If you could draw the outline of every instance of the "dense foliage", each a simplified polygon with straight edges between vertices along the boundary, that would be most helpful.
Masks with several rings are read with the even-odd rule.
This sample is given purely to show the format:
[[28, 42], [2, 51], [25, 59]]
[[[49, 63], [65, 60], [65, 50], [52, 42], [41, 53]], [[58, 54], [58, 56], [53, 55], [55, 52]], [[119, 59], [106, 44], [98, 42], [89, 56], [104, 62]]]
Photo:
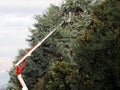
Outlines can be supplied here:
[[[118, 69], [119, 69], [119, 62], [117, 54], [119, 53], [119, 43], [118, 45], [119, 39], [119, 33], [120, 27], [119, 29], [120, 24], [118, 18], [119, 20], [119, 10], [120, 10], [119, 6], [120, 2], [116, 0], [107, 1], [103, 3], [103, 4], [96, 7], [92, 14], [93, 18], [92, 23], [85, 32], [82, 36], [78, 37], [77, 41], [79, 42], [78, 45], [76, 54], [77, 56], [75, 60], [79, 63], [79, 75], [81, 75], [81, 73], [89, 76], [89, 78], [85, 77], [92, 83], [85, 85], [91, 85], [87, 87], [93, 90], [95, 89], [100, 90], [118, 90], [116, 89], [120, 88], [119, 83], [118, 83], [120, 79], [119, 78], [120, 73]], [[117, 61], [116, 59], [117, 57]]]
[[[30, 46], [32, 46], [46, 36], [49, 32], [55, 28], [58, 30], [48, 39], [34, 52], [33, 52], [28, 61], [27, 66], [22, 74], [25, 81], [29, 89], [30, 90], [119, 90], [120, 88], [120, 21], [119, 23], [120, 15], [120, 1], [118, 0], [65, 0], [65, 3], [60, 6], [56, 6], [52, 5], [43, 15], [39, 15], [35, 16], [36, 22], [34, 25], [35, 29], [29, 29], [32, 35], [28, 37], [27, 41], [29, 42]], [[10, 90], [14, 89], [16, 90], [20, 90], [20, 86], [15, 74], [15, 67], [13, 67], [10, 72], [10, 78], [9, 85], [7, 89]], [[71, 11], [72, 15], [72, 24], [68, 23], [63, 27], [58, 27], [60, 23], [64, 20], [64, 15], [61, 14], [64, 5]], [[19, 60], [20, 56], [22, 56], [28, 49], [24, 50], [19, 50], [19, 54], [14, 62], [15, 64]]]

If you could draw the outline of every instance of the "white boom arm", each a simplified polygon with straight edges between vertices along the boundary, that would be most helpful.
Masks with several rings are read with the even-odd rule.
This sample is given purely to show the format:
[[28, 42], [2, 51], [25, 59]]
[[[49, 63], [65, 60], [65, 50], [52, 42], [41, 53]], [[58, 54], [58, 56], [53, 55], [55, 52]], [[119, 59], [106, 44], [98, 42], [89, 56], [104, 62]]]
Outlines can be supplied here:
[[30, 56], [32, 52], [38, 48], [43, 42], [53, 34], [56, 30], [55, 28], [54, 30], [49, 33], [44, 39], [39, 42], [34, 46], [21, 58], [15, 65], [16, 66], [17, 66], [22, 62], [29, 56]]
[[23, 79], [21, 74], [20, 73], [17, 77], [20, 82], [22, 86], [22, 90], [28, 90], [28, 89]]
[[[44, 38], [30, 49], [20, 60], [21, 61], [19, 61], [14, 65], [17, 66], [24, 61], [27, 57], [31, 55], [33, 51], [37, 49], [43, 42], [53, 34], [56, 30], [55, 28], [53, 31], [52, 31]], [[22, 86], [22, 90], [28, 90], [28, 89], [23, 79], [21, 74], [17, 75], [17, 77], [20, 82]]]

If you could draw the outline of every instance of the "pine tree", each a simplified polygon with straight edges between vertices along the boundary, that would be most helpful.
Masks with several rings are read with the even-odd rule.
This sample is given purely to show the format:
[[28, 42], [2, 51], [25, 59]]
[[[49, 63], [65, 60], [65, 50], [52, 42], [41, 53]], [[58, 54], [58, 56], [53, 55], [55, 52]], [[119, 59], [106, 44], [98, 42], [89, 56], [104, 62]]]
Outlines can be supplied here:
[[[78, 42], [78, 46], [76, 54], [76, 59], [79, 65], [79, 76], [84, 75], [84, 79], [81, 81], [81, 79], [79, 79], [79, 85], [80, 83], [81, 82], [83, 83], [82, 87], [87, 87], [87, 89], [98, 90], [118, 90], [118, 86], [116, 83], [116, 72], [117, 70], [117, 75], [118, 77], [120, 75], [118, 74], [119, 70], [119, 56], [117, 59], [117, 63], [115, 59], [119, 49], [116, 48], [119, 46], [116, 39], [118, 38], [119, 26], [119, 20], [118, 22], [119, 14], [119, 4], [120, 2], [118, 0], [114, 0], [108, 1], [110, 0], [104, 0], [103, 4], [96, 6], [92, 13], [93, 18], [92, 22], [88, 27], [84, 34], [77, 39], [79, 43]], [[115, 70], [116, 65], [116, 63], [118, 67]], [[86, 83], [89, 79], [90, 83]], [[88, 79], [86, 76], [86, 75], [90, 77]], [[117, 79], [117, 81], [119, 81], [119, 77]], [[118, 50], [117, 52], [115, 51]]]
[[[33, 52], [28, 61], [28, 63], [22, 74], [25, 81], [29, 89], [32, 89], [34, 86], [34, 90], [46, 90], [50, 89], [55, 90], [58, 86], [60, 90], [66, 90], [67, 86], [72, 90], [78, 90], [83, 89], [81, 90], [89, 89], [96, 90], [107, 89], [111, 90], [118, 87], [119, 88], [119, 46], [116, 42], [117, 41], [119, 42], [118, 36], [119, 25], [118, 21], [119, 15], [118, 10], [119, 12], [119, 0], [114, 0], [109, 1], [107, 0], [100, 0], [93, 3], [94, 0], [65, 0], [65, 3], [61, 6], [56, 6], [52, 5], [43, 15], [39, 15], [35, 16], [36, 22], [34, 25], [35, 29], [30, 29], [31, 34], [27, 40], [31, 47], [36, 43], [42, 39], [53, 29], [57, 28], [57, 31], [48, 39], [36, 50]], [[58, 27], [59, 24], [64, 20], [64, 16], [61, 14], [63, 6], [65, 6], [69, 9], [72, 14], [72, 23], [68, 23], [63, 27]], [[8, 88], [12, 88], [20, 90], [20, 86], [15, 74], [15, 67], [10, 70], [10, 83]], [[18, 57], [16, 57], [16, 61], [13, 63], [16, 63], [19, 59], [28, 49], [20, 50]], [[61, 73], [59, 73], [59, 69], [65, 77], [61, 77]], [[52, 76], [55, 81], [53, 83], [51, 76]], [[63, 82], [59, 80], [65, 81]], [[117, 66], [114, 65], [117, 64]], [[67, 75], [64, 74], [67, 73]], [[56, 75], [56, 77], [53, 76]]]
[[[63, 28], [59, 28], [59, 31], [56, 32], [54, 37], [55, 43], [57, 46], [56, 53], [58, 53], [57, 56], [58, 57], [51, 62], [54, 63], [55, 63], [57, 59], [58, 60], [60, 61], [59, 63], [66, 61], [65, 64], [66, 62], [69, 66], [69, 63], [74, 63], [73, 57], [75, 52], [73, 49], [74, 46], [76, 46], [75, 44], [76, 38], [82, 34], [90, 23], [91, 23], [92, 18], [91, 17], [88, 13], [85, 13], [81, 12], [76, 15], [74, 9], [75, 8], [71, 9], [71, 11], [73, 14], [73, 24], [71, 25], [72, 24], [68, 24]], [[48, 87], [46, 86], [50, 87], [48, 89], [56, 90], [56, 87], [61, 87], [61, 88], [58, 89], [66, 89], [65, 87], [68, 85], [64, 85], [64, 83], [62, 82], [57, 81], [53, 82], [52, 82], [50, 77], [49, 79], [49, 73], [46, 78], [44, 75], [44, 79], [42, 77], [43, 82], [42, 83], [43, 86], [34, 86], [37, 88], [42, 88], [43, 90], [46, 90], [45, 88], [43, 89], [44, 88], [42, 87]], [[74, 78], [72, 78], [67, 81], [64, 82], [67, 82], [72, 83], [72, 85], [71, 83], [69, 89], [73, 89], [76, 90], [79, 86], [78, 84], [77, 86], [71, 82], [72, 81], [74, 81]], [[50, 69], [50, 72], [56, 73], [57, 75], [57, 77], [56, 78], [60, 80], [61, 79], [60, 77], [61, 75], [57, 72], [54, 71], [54, 69]], [[71, 67], [66, 65], [66, 67], [63, 63], [63, 67], [68, 68], [70, 69]], [[71, 5], [67, 3], [65, 4], [63, 5], [67, 7], [68, 7]], [[52, 67], [57, 68], [57, 67], [52, 64], [51, 68]], [[38, 83], [38, 84], [40, 83], [41, 85], [41, 79]], [[72, 73], [73, 75], [77, 75], [73, 72]], [[58, 85], [55, 83], [62, 83]], [[56, 85], [56, 86], [53, 87], [52, 85]], [[66, 77], [66, 78], [70, 76], [69, 75], [67, 76]], [[59, 86], [62, 84], [62, 86], [63, 87]], [[46, 85], [44, 86], [44, 82]], [[66, 70], [65, 70], [66, 72], [68, 71]], [[62, 71], [61, 71], [61, 72], [65, 73]], [[83, 8], [82, 6], [81, 8]], [[61, 65], [60, 67], [62, 67]], [[76, 78], [78, 78], [77, 76]], [[47, 81], [46, 79], [47, 77]], [[62, 9], [62, 6], [61, 7]], [[49, 83], [50, 82], [52, 83]]]

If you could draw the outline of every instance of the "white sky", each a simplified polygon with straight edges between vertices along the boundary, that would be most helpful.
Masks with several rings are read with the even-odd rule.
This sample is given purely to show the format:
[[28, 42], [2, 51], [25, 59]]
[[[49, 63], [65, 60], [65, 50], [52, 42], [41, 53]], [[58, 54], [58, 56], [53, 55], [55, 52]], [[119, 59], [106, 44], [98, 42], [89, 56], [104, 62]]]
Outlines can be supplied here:
[[41, 14], [50, 4], [50, 3], [58, 5], [57, 4], [61, 1], [59, 0], [0, 0], [0, 57], [3, 57], [14, 58], [17, 52], [17, 49], [21, 48], [25, 48], [27, 45], [26, 40], [28, 34], [29, 36], [29, 32], [28, 27], [32, 27], [33, 22], [34, 24], [34, 20], [33, 18], [35, 14]]
[[58, 4], [60, 0], [0, 0], [0, 6], [5, 6], [6, 7], [10, 6], [15, 7], [44, 7], [49, 6], [50, 3], [54, 4]]
[[[14, 58], [17, 54], [18, 49], [22, 48], [26, 48], [27, 46], [27, 44], [26, 39], [28, 34], [29, 36], [29, 30], [28, 28], [32, 27], [32, 24], [34, 24], [34, 15], [43, 13], [48, 6], [50, 6], [50, 2], [52, 4], [58, 5], [58, 3], [62, 0], [0, 0], [0, 81], [1, 79], [0, 84], [1, 86], [1, 81], [4, 79], [6, 79], [1, 76], [1, 74], [6, 73], [6, 70], [9, 70], [11, 66], [11, 63]], [[6, 78], [8, 79], [7, 76]]]

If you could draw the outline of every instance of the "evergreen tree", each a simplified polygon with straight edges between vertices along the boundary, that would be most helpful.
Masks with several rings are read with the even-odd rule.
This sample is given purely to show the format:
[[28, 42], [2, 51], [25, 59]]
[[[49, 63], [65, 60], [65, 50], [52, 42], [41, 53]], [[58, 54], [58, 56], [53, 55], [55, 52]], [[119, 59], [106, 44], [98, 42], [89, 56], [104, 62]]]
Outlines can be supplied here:
[[[65, 0], [65, 3], [58, 7], [53, 5], [42, 15], [38, 15], [35, 17], [36, 21], [34, 25], [35, 29], [29, 29], [32, 35], [28, 36], [27, 40], [31, 47], [36, 43], [42, 39], [53, 29], [57, 28], [57, 31], [38, 48], [33, 52], [28, 61], [27, 68], [26, 66], [22, 74], [25, 81], [29, 89], [38, 90], [57, 90], [55, 89], [62, 90], [89, 90], [87, 89], [96, 90], [111, 90], [116, 89], [116, 90], [120, 88], [120, 61], [119, 56], [120, 52], [119, 45], [119, 26], [119, 11], [120, 7], [119, 6], [120, 2], [117, 0], [88, 0]], [[20, 86], [15, 74], [15, 67], [13, 67], [10, 72], [10, 79], [8, 89], [13, 89], [20, 90]], [[64, 27], [59, 26], [61, 22], [67, 17], [61, 14], [64, 6], [71, 12], [72, 23], [65, 23]], [[28, 49], [20, 50], [19, 54], [14, 62], [15, 64], [19, 59]]]
[[[37, 48], [38, 49], [34, 51], [30, 57], [28, 61], [27, 65], [24, 70], [22, 74], [23, 77], [29, 89], [34, 87], [33, 86], [37, 83], [39, 77], [42, 77], [47, 71], [50, 64], [49, 61], [56, 56], [52, 55], [56, 52], [56, 47], [55, 49], [56, 45], [54, 43], [53, 38], [51, 38], [49, 39], [45, 42], [43, 43], [41, 47]], [[53, 6], [53, 4], [50, 9], [49, 7], [49, 12], [47, 11], [46, 13], [41, 16], [36, 16], [36, 21], [38, 22], [34, 24], [35, 29], [30, 29], [30, 31], [32, 34], [32, 35], [27, 37], [30, 37], [27, 40], [29, 43], [31, 47], [35, 45], [35, 43], [36, 43], [45, 37], [49, 32], [55, 28], [53, 25], [54, 24], [58, 23], [59, 21], [55, 20], [58, 22], [54, 22], [53, 18], [54, 16], [54, 19], [59, 18], [59, 15], [56, 14], [59, 14], [55, 12], [58, 12], [59, 8], [57, 6]], [[17, 58], [16, 59], [16, 63], [20, 58], [20, 57], [24, 55], [28, 50], [28, 49], [23, 52], [21, 53], [23, 54], [19, 53], [19, 54]], [[19, 82], [16, 82], [11, 78], [10, 81], [10, 85], [12, 81], [13, 84], [16, 84], [16, 87], [20, 87], [19, 84]], [[15, 73], [11, 73], [10, 74], [11, 76], [9, 77], [12, 77], [12, 74], [14, 74], [14, 77], [16, 77]], [[11, 69], [11, 72], [15, 70], [15, 66], [14, 69]], [[15, 79], [18, 81], [17, 78]]]
[[[93, 14], [93, 19], [91, 24], [86, 28], [88, 28], [82, 36], [81, 36], [77, 39], [79, 43], [78, 42], [78, 46], [76, 54], [76, 59], [74, 59], [78, 62], [79, 66], [79, 75], [82, 76], [84, 75], [84, 78], [81, 82], [81, 79], [80, 78], [78, 83], [82, 82], [84, 84], [82, 85], [81, 86], [81, 87], [94, 90], [118, 90], [119, 88], [119, 84], [116, 83], [116, 80], [118, 81], [119, 82], [119, 60], [120, 60], [118, 56], [117, 59], [117, 63], [115, 57], [120, 53], [118, 53], [119, 51], [118, 46], [119, 46], [116, 39], [118, 38], [119, 26], [119, 21], [118, 19], [120, 15], [119, 14], [119, 10], [120, 10], [119, 6], [120, 2], [118, 0], [114, 0], [108, 1], [110, 0], [104, 0], [104, 3], [96, 7], [93, 11], [92, 16]], [[90, 83], [85, 84], [89, 79]], [[86, 76], [86, 75], [90, 77], [88, 79]], [[117, 79], [116, 79], [116, 75], [117, 75]], [[116, 73], [117, 71], [117, 74], [114, 74]], [[115, 51], [118, 50], [117, 52]]]
[[[59, 31], [56, 32], [54, 38], [55, 42], [54, 42], [57, 46], [56, 53], [58, 53], [57, 56], [58, 57], [51, 62], [54, 63], [57, 61], [55, 60], [59, 60], [61, 64], [61, 60], [62, 62], [66, 61], [65, 64], [66, 62], [69, 66], [69, 63], [73, 63], [74, 62], [73, 58], [75, 51], [73, 49], [74, 45], [75, 47], [76, 45], [75, 46], [76, 38], [82, 34], [90, 23], [91, 23], [92, 18], [91, 17], [88, 13], [78, 12], [77, 11], [77, 16], [74, 10], [74, 9], [75, 8], [71, 9], [72, 15], [73, 23], [72, 25], [68, 23], [64, 28], [59, 28]], [[44, 90], [50, 89], [52, 90], [56, 90], [56, 87], [61, 87], [58, 89], [62, 89], [66, 90], [66, 87], [69, 86], [69, 89], [73, 90], [73, 89], [75, 90], [80, 86], [73, 83], [71, 81], [74, 81], [74, 78], [70, 78], [70, 79], [66, 81], [66, 80], [65, 78], [65, 83], [66, 82], [68, 82], [73, 84], [66, 85], [62, 82], [57, 81], [53, 82], [50, 77], [48, 73], [46, 78], [44, 75], [44, 79], [42, 78], [38, 83], [38, 85], [41, 84], [41, 80], [45, 80], [42, 83], [43, 86], [35, 86], [36, 88], [34, 89], [38, 88], [42, 88]], [[64, 78], [60, 76], [62, 75], [58, 73], [60, 72], [53, 71], [55, 70], [53, 69], [48, 70], [52, 73], [56, 73], [57, 77], [56, 78], [60, 80], [63, 79], [64, 79]], [[66, 65], [66, 67], [63, 62], [62, 65], [61, 65], [57, 67], [62, 67], [63, 64], [63, 67], [67, 68], [71, 68], [71, 67]], [[71, 5], [67, 3], [63, 5], [67, 7], [69, 8], [72, 8], [69, 6]], [[56, 65], [54, 67], [53, 63], [51, 67], [57, 68]], [[77, 75], [73, 72], [71, 73], [75, 76]], [[66, 78], [68, 77], [70, 77], [68, 76], [70, 75], [66, 76]], [[66, 68], [65, 71], [67, 72]], [[64, 71], [60, 71], [63, 72], [64, 74]], [[59, 84], [60, 82], [62, 84]], [[46, 87], [47, 89], [44, 88]], [[81, 8], [83, 8], [82, 6]], [[63, 18], [62, 16], [61, 18]], [[76, 78], [78, 78], [77, 76]], [[56, 84], [57, 82], [58, 84]], [[53, 86], [54, 84], [54, 88]], [[62, 6], [61, 7], [62, 9]], [[59, 71], [59, 68], [58, 69]], [[74, 72], [74, 69], [73, 70]], [[52, 74], [51, 75], [52, 77]], [[50, 82], [52, 83], [49, 83]]]

